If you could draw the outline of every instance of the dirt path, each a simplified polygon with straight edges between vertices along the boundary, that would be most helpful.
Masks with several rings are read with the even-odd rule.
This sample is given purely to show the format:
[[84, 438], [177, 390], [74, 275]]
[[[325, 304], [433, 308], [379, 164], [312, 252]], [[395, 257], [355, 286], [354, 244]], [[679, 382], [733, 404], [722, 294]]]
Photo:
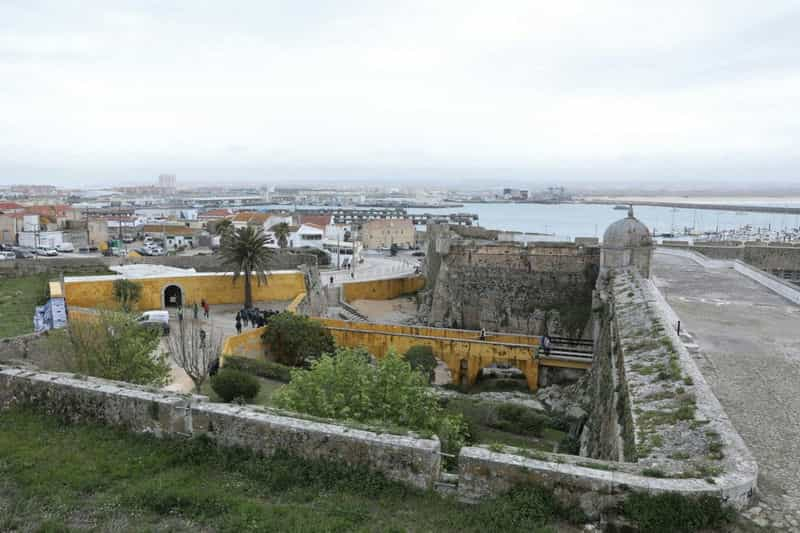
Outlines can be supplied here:
[[758, 462], [761, 503], [744, 514], [755, 523], [772, 531], [800, 531], [800, 385], [800, 308], [731, 269], [706, 269], [689, 259], [656, 253], [653, 272], [654, 280], [680, 317], [689, 339], [687, 347], [691, 348], [693, 338], [700, 367], [726, 411]]

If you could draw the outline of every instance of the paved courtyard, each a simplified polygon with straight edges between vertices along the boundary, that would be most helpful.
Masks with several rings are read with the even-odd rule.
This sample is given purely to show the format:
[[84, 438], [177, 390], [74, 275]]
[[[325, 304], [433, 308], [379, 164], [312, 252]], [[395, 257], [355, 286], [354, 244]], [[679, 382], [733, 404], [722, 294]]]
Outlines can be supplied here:
[[753, 522], [772, 531], [800, 531], [800, 385], [800, 308], [731, 269], [707, 269], [687, 258], [656, 253], [653, 271], [654, 280], [681, 319], [687, 334], [684, 340], [697, 359], [698, 365], [731, 419], [757, 460], [760, 472], [758, 481], [761, 503], [746, 513]]

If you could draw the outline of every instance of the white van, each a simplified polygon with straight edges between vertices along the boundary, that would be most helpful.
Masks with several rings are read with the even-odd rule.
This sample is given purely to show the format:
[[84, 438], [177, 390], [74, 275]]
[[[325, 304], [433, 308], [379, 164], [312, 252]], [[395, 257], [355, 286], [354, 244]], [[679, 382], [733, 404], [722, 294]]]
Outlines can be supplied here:
[[169, 317], [169, 312], [164, 310], [154, 310], [150, 311], [145, 311], [137, 318], [137, 322], [144, 327], [160, 328], [163, 334], [167, 336], [170, 332]]
[[73, 244], [69, 242], [62, 242], [56, 246], [56, 251], [65, 253], [69, 253], [74, 252], [75, 249]]

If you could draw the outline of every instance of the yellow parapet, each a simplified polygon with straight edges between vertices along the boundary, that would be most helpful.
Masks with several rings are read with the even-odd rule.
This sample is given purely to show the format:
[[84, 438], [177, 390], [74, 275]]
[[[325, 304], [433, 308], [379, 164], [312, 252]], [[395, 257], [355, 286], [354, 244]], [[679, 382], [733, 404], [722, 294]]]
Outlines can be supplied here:
[[393, 299], [403, 295], [414, 294], [425, 286], [425, 278], [422, 276], [407, 277], [345, 283], [344, 282], [342, 290], [342, 296], [345, 301], [350, 302], [356, 300], [384, 300]]
[[61, 283], [57, 281], [51, 281], [48, 285], [49, 290], [50, 298], [63, 298], [64, 296]]

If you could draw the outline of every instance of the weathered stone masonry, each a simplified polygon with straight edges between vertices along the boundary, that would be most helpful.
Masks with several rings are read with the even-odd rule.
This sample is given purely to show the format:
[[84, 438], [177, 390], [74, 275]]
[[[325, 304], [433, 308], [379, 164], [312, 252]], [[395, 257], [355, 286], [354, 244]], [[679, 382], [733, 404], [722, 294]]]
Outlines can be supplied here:
[[599, 247], [578, 245], [571, 243], [530, 243], [527, 247], [514, 243], [463, 240], [451, 234], [448, 227], [429, 227], [430, 232], [426, 267], [427, 287], [422, 296], [422, 310], [431, 326], [513, 332], [540, 335], [545, 333], [580, 337], [587, 333], [592, 290], [599, 270]]
[[205, 435], [222, 445], [243, 447], [268, 455], [282, 449], [301, 457], [312, 459], [326, 459], [354, 466], [361, 466], [380, 473], [390, 479], [423, 489], [431, 489], [440, 472], [440, 444], [438, 440], [378, 433], [354, 429], [339, 425], [293, 418], [250, 407], [203, 402], [203, 397], [154, 392], [142, 387], [92, 378], [78, 379], [63, 374], [36, 372], [0, 366], [0, 409], [18, 406], [57, 416], [71, 422], [93, 421], [159, 436], [187, 437]]

